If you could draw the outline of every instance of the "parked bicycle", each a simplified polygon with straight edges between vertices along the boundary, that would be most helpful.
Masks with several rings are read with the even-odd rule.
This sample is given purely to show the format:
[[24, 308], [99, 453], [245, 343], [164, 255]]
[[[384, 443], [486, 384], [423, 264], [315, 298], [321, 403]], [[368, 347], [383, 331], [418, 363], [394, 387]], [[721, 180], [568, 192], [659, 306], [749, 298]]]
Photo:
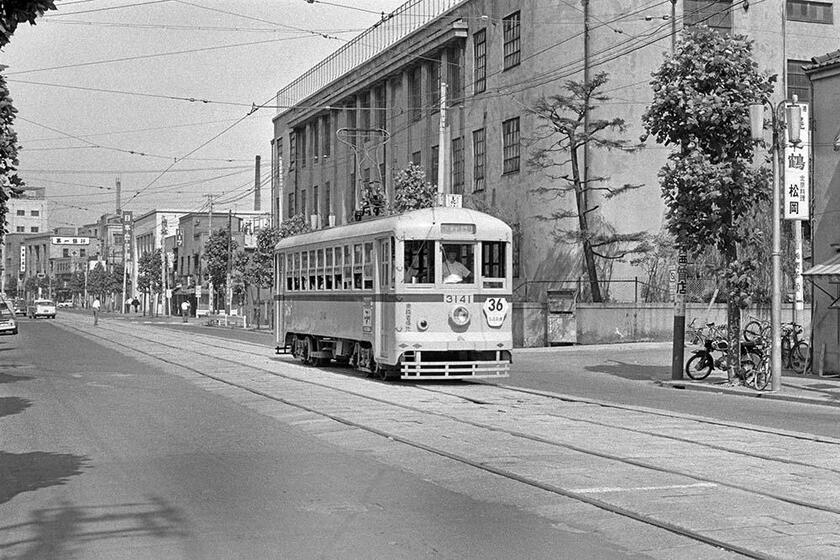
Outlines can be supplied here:
[[726, 334], [726, 325], [717, 325], [713, 322], [708, 322], [702, 326], [696, 326], [697, 318], [695, 316], [685, 328], [685, 343], [689, 345], [702, 345], [707, 339], [714, 338], [725, 338]]
[[801, 325], [792, 322], [782, 324], [781, 354], [783, 367], [793, 370], [796, 374], [803, 374], [810, 358], [810, 345], [802, 336], [804, 330]]
[[751, 320], [747, 322], [743, 329], [743, 339], [749, 342], [759, 342], [763, 340], [770, 340], [771, 336], [771, 322], [754, 317], [751, 317]]

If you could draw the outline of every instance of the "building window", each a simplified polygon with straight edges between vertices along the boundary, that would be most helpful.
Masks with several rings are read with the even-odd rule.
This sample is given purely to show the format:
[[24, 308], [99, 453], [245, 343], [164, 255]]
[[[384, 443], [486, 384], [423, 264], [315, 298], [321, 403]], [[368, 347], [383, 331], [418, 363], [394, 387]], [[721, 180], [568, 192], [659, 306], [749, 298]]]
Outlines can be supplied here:
[[19, 216], [25, 216], [25, 210], [21, 209], [17, 209], [19, 210], [16, 210], [16, 215]]
[[38, 210], [31, 210], [30, 213], [31, 216], [36, 216], [34, 217], [40, 216], [40, 211]]
[[504, 60], [504, 69], [506, 70], [514, 67], [520, 65], [520, 12], [517, 11], [503, 19], [503, 26], [504, 44], [503, 48]]
[[359, 100], [360, 128], [365, 130], [370, 129], [370, 96], [369, 92], [365, 92], [359, 95]]
[[833, 24], [833, 5], [830, 3], [806, 1], [807, 0], [786, 0], [786, 16], [788, 20], [812, 23]]
[[811, 63], [803, 60], [787, 60], [787, 98], [791, 100], [793, 95], [797, 95], [800, 102], [811, 102], [811, 93], [810, 82], [802, 67]]
[[322, 154], [324, 158], [330, 157], [331, 153], [331, 141], [332, 137], [331, 122], [331, 116], [328, 114], [323, 117]]
[[289, 133], [289, 146], [290, 150], [288, 166], [291, 173], [295, 168], [297, 155], [296, 154], [297, 143], [295, 130]]
[[507, 120], [502, 123], [503, 143], [503, 174], [519, 172], [520, 167], [520, 126], [519, 117]]
[[387, 104], [386, 89], [384, 85], [381, 85], [374, 89], [374, 101], [375, 105], [374, 109], [375, 115], [375, 127], [384, 130], [387, 128], [387, 114], [386, 110]]
[[324, 214], [328, 216], [328, 215], [332, 214], [331, 201], [331, 186], [328, 180], [324, 185]]
[[436, 145], [431, 148], [430, 164], [431, 168], [431, 177], [426, 178], [427, 181], [434, 185], [438, 185], [439, 165], [439, 145]]
[[70, 256], [69, 252], [69, 248], [63, 248], [62, 252], [62, 256], [65, 257], [65, 258]]
[[79, 256], [83, 258], [86, 257], [86, 249], [82, 248], [80, 248], [79, 252]]
[[319, 155], [321, 146], [320, 141], [319, 119], [316, 118], [311, 124], [312, 130], [312, 143], [313, 159], [314, 163], [318, 164]]
[[452, 156], [453, 160], [452, 169], [452, 192], [455, 194], [459, 194], [463, 193], [464, 188], [464, 148], [463, 137], [452, 140]]
[[485, 170], [486, 152], [485, 129], [482, 128], [473, 132], [473, 155], [474, 167], [473, 172], [474, 184], [473, 191], [483, 191], [485, 188]]
[[417, 151], [412, 153], [411, 159], [411, 163], [418, 166], [422, 166], [422, 153], [421, 151]]
[[290, 218], [295, 215], [295, 198], [294, 193], [288, 193], [287, 212], [287, 217]]
[[714, 29], [723, 34], [730, 34], [732, 30], [732, 0], [684, 0], [684, 25], [687, 27], [702, 24]]
[[25, 232], [25, 226], [16, 226], [16, 232]]
[[429, 64], [429, 79], [427, 83], [428, 88], [427, 97], [427, 103], [432, 113], [439, 111], [440, 99], [441, 77], [441, 65], [440, 60], [432, 60]]
[[39, 227], [37, 226], [31, 226], [30, 228], [30, 232], [33, 233], [38, 233], [39, 231]]
[[474, 46], [474, 89], [475, 93], [480, 93], [486, 91], [486, 29], [482, 29], [474, 34], [473, 38]]
[[314, 185], [313, 190], [313, 214], [320, 214], [319, 199], [319, 187]]
[[307, 153], [307, 127], [305, 124], [300, 130], [298, 134], [299, 146], [300, 164], [301, 168], [306, 167]]
[[459, 102], [463, 95], [462, 86], [462, 79], [461, 75], [462, 69], [462, 56], [463, 52], [461, 48], [456, 46], [448, 50], [447, 63], [447, 70], [448, 92], [449, 106]]
[[304, 189], [300, 191], [299, 203], [300, 201], [300, 213], [306, 216], [307, 214], [307, 199], [306, 190]]
[[422, 117], [422, 101], [421, 78], [421, 69], [419, 65], [409, 71], [409, 100], [409, 110], [413, 121], [419, 121]]

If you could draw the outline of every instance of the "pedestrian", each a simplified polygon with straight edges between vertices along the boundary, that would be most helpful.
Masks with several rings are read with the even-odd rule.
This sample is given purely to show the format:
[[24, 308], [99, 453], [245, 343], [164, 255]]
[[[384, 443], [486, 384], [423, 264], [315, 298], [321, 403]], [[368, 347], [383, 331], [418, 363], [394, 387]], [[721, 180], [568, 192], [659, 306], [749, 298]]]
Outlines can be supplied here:
[[188, 300], [184, 300], [181, 305], [182, 322], [187, 324], [190, 311], [191, 305]]
[[135, 296], [132, 300], [131, 304], [134, 308], [134, 313], [137, 313], [140, 305], [140, 303], [139, 301]]
[[101, 305], [99, 299], [95, 298], [92, 304], [93, 313], [94, 319], [94, 325], [96, 326], [98, 323], [98, 319]]

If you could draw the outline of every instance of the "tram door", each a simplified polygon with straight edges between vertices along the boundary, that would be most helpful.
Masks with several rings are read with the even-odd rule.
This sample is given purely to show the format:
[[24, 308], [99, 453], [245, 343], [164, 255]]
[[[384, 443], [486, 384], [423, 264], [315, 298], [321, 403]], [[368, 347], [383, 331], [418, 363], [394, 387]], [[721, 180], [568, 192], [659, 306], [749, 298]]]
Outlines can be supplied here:
[[377, 297], [375, 302], [376, 330], [377, 347], [376, 352], [377, 359], [382, 359], [388, 357], [393, 349], [395, 321], [395, 303], [392, 297], [394, 290], [394, 245], [393, 238], [377, 239], [377, 260], [378, 266], [377, 283]]
[[286, 267], [285, 254], [275, 254], [275, 270], [272, 299], [273, 307], [275, 339], [276, 345], [281, 346], [285, 345], [284, 339], [283, 341], [285, 316], [284, 303], [285, 284], [284, 274]]

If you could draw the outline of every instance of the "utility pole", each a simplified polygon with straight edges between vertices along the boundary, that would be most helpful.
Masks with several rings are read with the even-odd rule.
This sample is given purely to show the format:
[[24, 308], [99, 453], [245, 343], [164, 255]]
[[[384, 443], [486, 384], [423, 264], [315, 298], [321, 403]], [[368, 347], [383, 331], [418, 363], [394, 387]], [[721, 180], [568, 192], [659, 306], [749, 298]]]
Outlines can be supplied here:
[[[208, 230], [208, 242], [212, 236], [212, 223], [214, 200], [220, 196], [219, 194], [204, 194], [205, 198], [207, 198], [209, 205]], [[214, 304], [214, 289], [212, 279], [208, 273], [208, 290], [209, 304], [208, 311], [213, 312], [215, 307]]]
[[261, 158], [258, 154], [255, 157], [255, 168], [254, 191], [254, 211], [261, 211], [261, 172], [260, 168]]

